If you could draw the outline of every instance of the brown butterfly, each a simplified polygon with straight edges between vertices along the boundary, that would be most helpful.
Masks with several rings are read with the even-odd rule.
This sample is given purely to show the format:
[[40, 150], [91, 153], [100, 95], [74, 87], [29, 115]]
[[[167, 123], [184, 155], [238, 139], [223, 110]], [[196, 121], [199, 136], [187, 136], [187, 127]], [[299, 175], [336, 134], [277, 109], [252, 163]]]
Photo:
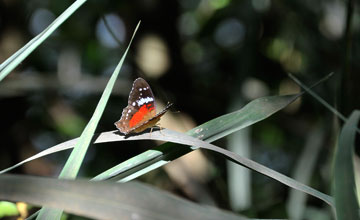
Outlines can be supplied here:
[[145, 80], [141, 78], [137, 78], [134, 82], [128, 98], [128, 107], [124, 108], [120, 120], [114, 123], [117, 128], [122, 133], [126, 135], [132, 133], [138, 133], [144, 131], [145, 129], [154, 127], [156, 124], [172, 105], [172, 103], [168, 103], [164, 109], [160, 112], [156, 114], [156, 110], [155, 99], [151, 89], [149, 85]]

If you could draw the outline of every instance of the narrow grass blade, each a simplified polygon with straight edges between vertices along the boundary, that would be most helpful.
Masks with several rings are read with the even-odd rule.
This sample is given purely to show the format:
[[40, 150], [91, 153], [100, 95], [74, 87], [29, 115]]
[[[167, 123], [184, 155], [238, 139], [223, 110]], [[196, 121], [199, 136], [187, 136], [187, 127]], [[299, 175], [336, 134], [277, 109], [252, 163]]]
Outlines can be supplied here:
[[[125, 138], [116, 131], [106, 132], [102, 133], [94, 138], [96, 143], [118, 141], [144, 140], [149, 139], [166, 141], [178, 143], [183, 145], [196, 146], [191, 149], [196, 149], [199, 147], [217, 152], [225, 156], [235, 162], [272, 178], [289, 186], [314, 196], [321, 199], [332, 206], [333, 204], [332, 198], [320, 192], [272, 170], [246, 158], [241, 157], [233, 153], [223, 149], [199, 140], [199, 139], [179, 133], [165, 129], [161, 131], [155, 131], [150, 134], [145, 132], [141, 134], [136, 135]], [[162, 145], [152, 150], [143, 153], [113, 168], [94, 178], [93, 180], [102, 180], [116, 176], [124, 182], [136, 177], [134, 175], [138, 175], [145, 170], [151, 170], [181, 156], [187, 152], [191, 151], [190, 148], [168, 143], [169, 144]], [[217, 130], [215, 125], [218, 119], [218, 125], [224, 120], [229, 122], [228, 126], [232, 128], [234, 127], [234, 123], [238, 123], [238, 129], [251, 123], [243, 119], [237, 120], [239, 112], [243, 112], [240, 110], [223, 116], [222, 116], [192, 130], [192, 132], [197, 135], [204, 135], [199, 138], [214, 137], [214, 134], [219, 133], [225, 133], [220, 130]], [[289, 102], [293, 101], [298, 96], [286, 96]], [[67, 144], [71, 144], [72, 140], [63, 144], [62, 148], [68, 148]], [[261, 112], [260, 116], [263, 117], [270, 115], [270, 113]], [[272, 110], [278, 110], [280, 109], [274, 108]], [[222, 135], [217, 135], [216, 137], [220, 137]], [[229, 129], [224, 127], [221, 129]], [[244, 121], [248, 123], [243, 124]], [[257, 119], [252, 122], [257, 121]], [[204, 133], [203, 131], [208, 131]]]
[[[239, 110], [219, 117], [209, 121], [187, 132], [188, 135], [210, 142], [214, 141], [241, 129], [247, 127], [268, 117], [282, 109], [295, 100], [301, 95], [299, 94], [295, 95], [262, 97], [252, 101]], [[132, 158], [102, 173], [95, 177], [96, 180], [107, 179], [117, 175], [116, 178], [124, 182], [128, 181], [159, 167], [191, 151], [191, 149], [185, 148], [179, 148], [173, 143], [167, 143], [154, 148]], [[192, 150], [196, 149], [195, 146]]]
[[34, 50], [54, 32], [59, 26], [77, 10], [80, 6], [86, 2], [86, 0], [77, 0], [68, 8], [54, 21], [43, 31], [35, 37], [24, 46], [15, 53], [0, 65], [0, 81], [1, 81], [15, 68]]
[[[161, 131], [154, 131], [150, 134], [146, 132], [138, 135], [125, 138], [117, 131], [105, 132], [98, 136], [95, 142], [99, 143], [104, 142], [123, 141], [142, 140], [146, 140], [150, 139], [155, 140], [159, 140], [177, 143], [172, 146], [173, 150], [172, 152], [178, 152], [191, 151], [190, 147], [180, 145], [197, 146], [192, 149], [196, 149], [200, 148], [210, 150], [219, 153], [232, 161], [276, 180], [286, 185], [319, 198], [333, 207], [333, 198], [299, 182], [249, 159], [240, 156], [234, 153], [185, 134], [173, 131], [168, 129], [165, 129]], [[131, 171], [137, 167], [145, 169], [153, 165], [145, 163], [145, 165], [137, 164], [136, 156], [130, 160], [127, 164], [130, 167], [123, 167], [121, 171], [120, 169], [106, 171], [106, 173], [117, 172], [121, 172], [118, 177], [124, 182], [132, 175]], [[144, 158], [140, 161], [155, 160], [163, 163], [170, 162], [172, 159], [163, 154], [158, 155], [156, 150], [152, 150], [153, 155], [147, 154], [148, 158]], [[105, 175], [99, 176], [92, 179], [93, 180], [103, 180], [109, 177]]]
[[92, 182], [85, 180], [64, 180], [40, 177], [36, 177], [15, 175], [0, 175], [0, 199], [16, 201], [22, 201], [36, 205], [43, 205], [54, 208], [63, 209], [67, 212], [95, 219], [137, 219], [162, 220], [173, 219], [177, 220], [198, 219], [204, 219], [215, 220], [220, 219], [239, 220], [246, 219], [230, 212], [211, 207], [199, 205], [185, 200], [150, 186], [136, 182], [120, 184], [113, 182]]
[[[294, 179], [300, 182], [307, 184], [311, 181], [311, 176], [314, 172], [315, 166], [317, 160], [325, 137], [324, 132], [324, 128], [318, 125], [313, 129], [309, 130], [307, 137], [306, 143], [302, 152], [298, 159], [293, 176]], [[291, 189], [289, 195], [287, 203], [287, 209], [289, 218], [293, 220], [297, 220], [304, 219], [305, 209], [306, 211], [306, 205], [307, 195], [298, 191]]]
[[[138, 28], [140, 23], [139, 23], [136, 28], [131, 39], [129, 44], [124, 54], [116, 68], [113, 73], [104, 91], [98, 104], [92, 117], [82, 133], [75, 146], [58, 178], [75, 179], [79, 170], [92, 139], [98, 123], [106, 106], [108, 100], [111, 94], [112, 89], [115, 84], [117, 77], [123, 64], [125, 58], [130, 47], [132, 41]], [[62, 211], [43, 208], [40, 212], [37, 219], [60, 219]]]
[[356, 186], [357, 194], [358, 203], [360, 204], [360, 157], [355, 154], [354, 157], [354, 168], [355, 178], [355, 182]]
[[[196, 148], [201, 148], [213, 151], [221, 154], [234, 162], [274, 179], [284, 184], [293, 188], [309, 194], [318, 198], [333, 206], [333, 198], [301, 183], [294, 180], [288, 177], [249, 159], [240, 156], [234, 153], [205, 142], [193, 137], [167, 129], [160, 131], [154, 131], [150, 134], [148, 133], [144, 133], [126, 138], [124, 136], [120, 135], [118, 131], [105, 132], [101, 134], [96, 138], [95, 143], [111, 142], [116, 141], [148, 140], [148, 139], [165, 141], [177, 143], [181, 145], [172, 145], [173, 153], [177, 151], [182, 153], [185, 151], [191, 151], [191, 149], [182, 145], [195, 146]], [[164, 163], [172, 161], [168, 156], [162, 154], [158, 155], [158, 151], [152, 149], [153, 155], [147, 154], [148, 158], [141, 160], [156, 160], [161, 161]], [[114, 171], [110, 170], [105, 173], [118, 172], [122, 173], [118, 176], [125, 180], [132, 173], [127, 169], [129, 168], [124, 166], [122, 170], [118, 169]], [[129, 160], [135, 164], [127, 163], [129, 167], [139, 167], [143, 169], [153, 166], [146, 164], [144, 165], [138, 164], [136, 157]], [[107, 179], [108, 176], [103, 175], [92, 179], [95, 180], [102, 180]]]
[[[293, 75], [292, 74], [288, 74], [289, 77], [296, 83], [301, 87], [308, 93], [312, 96], [320, 103], [323, 105], [330, 111], [338, 117], [344, 122], [346, 122], [347, 118], [333, 107], [329, 104], [323, 99], [314, 92], [311, 89], [311, 87], [309, 88]], [[332, 73], [328, 74], [330, 75], [324, 76], [326, 77], [322, 80], [325, 80], [332, 76], [334, 74]]]
[[61, 151], [73, 148], [75, 145], [78, 139], [79, 138], [75, 138], [75, 139], [70, 140], [54, 146], [45, 150], [42, 151], [22, 161], [12, 166], [7, 168], [0, 171], [0, 174], [2, 174], [14, 169], [26, 163], [39, 158]]
[[341, 131], [335, 155], [334, 176], [334, 192], [337, 220], [356, 220], [360, 219], [359, 212], [359, 206], [358, 201], [356, 195], [356, 189], [354, 173], [353, 160], [354, 153], [355, 139], [357, 129], [357, 125], [359, 121], [360, 115], [360, 111], [357, 110], [352, 113], [350, 117], [345, 124]]
[[[335, 115], [342, 121], [345, 123], [346, 121], [347, 123], [347, 118], [341, 113], [336, 109], [333, 107], [322, 98], [314, 92], [313, 92], [311, 88], [312, 88], [321, 82], [326, 80], [332, 76], [333, 74], [334, 73], [330, 73], [322, 79], [315, 83], [315, 85], [308, 87], [304, 84], [292, 74], [288, 74], [289, 77], [296, 83], [301, 87], [308, 93], [312, 96], [320, 103], [324, 106]], [[360, 130], [358, 127], [356, 131], [360, 134]]]
[[[194, 128], [187, 132], [188, 135], [210, 142], [218, 139], [230, 134], [229, 129], [233, 132], [249, 126], [270, 116], [288, 105], [299, 97], [299, 95], [288, 95], [286, 96], [273, 96], [260, 98], [252, 101], [239, 110], [219, 117]], [[150, 150], [149, 150], [121, 164], [95, 178], [106, 179], [112, 177], [111, 173], [116, 173], [116, 170], [121, 170], [125, 167], [130, 170], [140, 164], [145, 164], [149, 165], [157, 162], [155, 158], [165, 157], [175, 159], [191, 151], [182, 149], [180, 151], [173, 147], [175, 145], [171, 143], [167, 143]], [[62, 143], [45, 150], [10, 167], [0, 171], [0, 175], [33, 160], [56, 152], [72, 148], [78, 139], [77, 138]], [[96, 135], [94, 143], [106, 142], [107, 136], [113, 132], [104, 132], [99, 135]], [[134, 165], [133, 166], [129, 166], [128, 162]], [[147, 157], [147, 160], [143, 161], [141, 160]], [[154, 169], [159, 166], [157, 164]]]
[[92, 117], [80, 137], [64, 167], [59, 177], [62, 178], [75, 178], [79, 170], [88, 147], [91, 141], [97, 126], [98, 122], [99, 122], [111, 93], [112, 90], [122, 66], [125, 58], [130, 47], [132, 41], [140, 24], [140, 22], [136, 28], [131, 39], [129, 44], [125, 52], [116, 68], [113, 73], [104, 91]]

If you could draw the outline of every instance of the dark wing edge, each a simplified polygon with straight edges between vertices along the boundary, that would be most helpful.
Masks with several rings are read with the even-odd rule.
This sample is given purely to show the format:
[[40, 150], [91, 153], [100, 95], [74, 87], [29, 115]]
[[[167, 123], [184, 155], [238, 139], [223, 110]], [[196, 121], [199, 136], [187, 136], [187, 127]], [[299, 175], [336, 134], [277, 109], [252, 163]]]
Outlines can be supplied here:
[[167, 104], [163, 110], [161, 112], [157, 113], [155, 117], [161, 116], [164, 115], [173, 104], [174, 103], [167, 103]]

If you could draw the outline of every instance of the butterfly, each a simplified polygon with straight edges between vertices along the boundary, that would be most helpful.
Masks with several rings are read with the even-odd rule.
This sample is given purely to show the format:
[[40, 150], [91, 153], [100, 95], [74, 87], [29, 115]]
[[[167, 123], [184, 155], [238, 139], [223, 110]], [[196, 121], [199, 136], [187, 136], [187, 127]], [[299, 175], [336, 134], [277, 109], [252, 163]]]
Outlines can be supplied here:
[[134, 82], [128, 98], [128, 105], [123, 109], [122, 114], [120, 120], [114, 123], [117, 129], [122, 133], [126, 135], [133, 133], [138, 133], [144, 131], [145, 129], [154, 127], [156, 124], [172, 105], [172, 103], [168, 103], [164, 109], [160, 112], [156, 114], [156, 110], [155, 99], [151, 89], [149, 85], [145, 80], [141, 78], [137, 78]]

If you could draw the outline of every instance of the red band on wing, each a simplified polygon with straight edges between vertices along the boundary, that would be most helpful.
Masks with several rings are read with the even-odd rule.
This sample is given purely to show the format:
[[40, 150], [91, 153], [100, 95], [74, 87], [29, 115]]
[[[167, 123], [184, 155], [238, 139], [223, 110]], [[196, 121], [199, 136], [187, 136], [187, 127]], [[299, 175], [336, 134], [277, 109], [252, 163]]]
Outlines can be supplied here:
[[144, 119], [144, 116], [151, 113], [154, 109], [154, 107], [150, 105], [144, 105], [134, 114], [129, 123], [129, 127], [131, 128], [135, 126]]

